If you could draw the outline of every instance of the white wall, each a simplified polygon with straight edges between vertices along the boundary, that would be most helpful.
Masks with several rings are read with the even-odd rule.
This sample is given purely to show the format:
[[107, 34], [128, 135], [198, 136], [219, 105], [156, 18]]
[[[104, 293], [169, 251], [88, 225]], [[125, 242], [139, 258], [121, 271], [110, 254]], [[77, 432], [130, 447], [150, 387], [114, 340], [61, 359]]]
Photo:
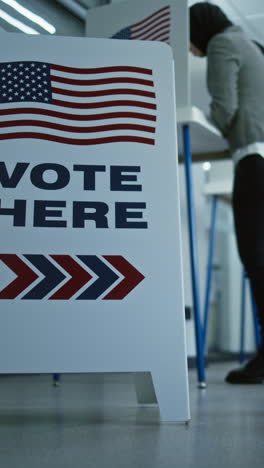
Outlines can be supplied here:
[[246, 32], [254, 39], [264, 43], [264, 34], [263, 30], [264, 20], [264, 5], [263, 0], [218, 0], [211, 3], [216, 3], [221, 7], [234, 23], [241, 25]]

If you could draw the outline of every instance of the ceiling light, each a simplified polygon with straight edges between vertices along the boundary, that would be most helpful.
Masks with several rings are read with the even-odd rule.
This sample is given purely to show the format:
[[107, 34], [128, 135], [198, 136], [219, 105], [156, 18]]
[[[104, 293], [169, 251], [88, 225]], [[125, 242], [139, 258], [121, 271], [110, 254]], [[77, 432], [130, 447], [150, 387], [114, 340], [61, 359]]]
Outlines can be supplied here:
[[204, 162], [203, 165], [203, 170], [205, 171], [209, 171], [211, 168], [211, 163], [209, 162]]
[[0, 18], [2, 18], [2, 19], [10, 24], [23, 32], [29, 34], [39, 34], [39, 32], [19, 21], [14, 18], [0, 9]]
[[56, 31], [55, 27], [49, 23], [39, 16], [33, 13], [29, 10], [18, 3], [17, 1], [13, 0], [1, 0], [1, 1], [14, 9], [19, 13], [40, 26], [45, 30], [51, 34], [54, 34]]

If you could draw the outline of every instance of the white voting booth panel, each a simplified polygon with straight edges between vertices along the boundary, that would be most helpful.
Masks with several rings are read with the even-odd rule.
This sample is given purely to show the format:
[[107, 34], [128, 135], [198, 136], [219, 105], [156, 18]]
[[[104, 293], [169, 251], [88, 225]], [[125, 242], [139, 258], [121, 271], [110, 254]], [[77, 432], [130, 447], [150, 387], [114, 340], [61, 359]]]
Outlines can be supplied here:
[[[173, 65], [170, 47], [163, 44], [76, 38], [19, 36], [10, 34], [8, 38], [8, 48], [1, 48], [0, 72], [3, 79], [0, 107], [1, 128], [0, 132], [1, 150], [0, 177], [1, 186], [0, 319], [0, 373], [105, 372], [151, 372], [162, 419], [168, 421], [184, 421], [189, 419], [179, 208]], [[142, 379], [137, 379], [139, 400], [144, 401]]]
[[[98, 37], [152, 41], [160, 41], [168, 43], [172, 48], [175, 62], [177, 65], [175, 70], [177, 103], [177, 107], [185, 107], [190, 105], [190, 84], [188, 54], [188, 6], [186, 0], [132, 0], [130, 1], [124, 1], [91, 9], [88, 11], [86, 25], [86, 35], [89, 37]], [[157, 56], [157, 66], [162, 66], [158, 62]]]

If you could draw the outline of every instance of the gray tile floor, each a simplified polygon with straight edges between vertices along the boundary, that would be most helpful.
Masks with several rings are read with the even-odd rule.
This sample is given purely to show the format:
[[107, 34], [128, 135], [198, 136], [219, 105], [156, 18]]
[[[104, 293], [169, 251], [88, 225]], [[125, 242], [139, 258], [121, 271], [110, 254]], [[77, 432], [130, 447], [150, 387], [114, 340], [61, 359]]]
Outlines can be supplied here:
[[86, 375], [65, 375], [59, 388], [51, 387], [51, 376], [0, 376], [0, 468], [80, 468], [84, 467], [101, 468], [164, 468], [179, 467], [242, 468], [263, 467], [264, 459], [264, 386], [230, 386], [224, 383], [224, 377], [231, 364], [212, 363], [207, 370], [207, 390], [197, 390], [195, 369], [189, 372], [190, 383], [191, 421], [189, 425], [159, 424], [158, 408], [137, 407], [132, 375], [128, 374]]

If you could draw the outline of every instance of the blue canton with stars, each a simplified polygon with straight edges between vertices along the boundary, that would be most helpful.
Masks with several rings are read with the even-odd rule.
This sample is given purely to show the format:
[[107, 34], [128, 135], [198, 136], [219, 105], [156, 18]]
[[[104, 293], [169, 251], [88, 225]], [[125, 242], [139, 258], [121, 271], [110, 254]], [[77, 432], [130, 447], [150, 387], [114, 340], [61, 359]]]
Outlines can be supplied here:
[[114, 39], [125, 39], [130, 40], [131, 38], [131, 31], [130, 27], [128, 27], [123, 29], [111, 37]]
[[41, 62], [34, 62], [25, 61], [21, 62], [12, 62], [0, 63], [0, 103], [24, 102], [28, 101], [33, 102], [39, 102], [48, 104], [52, 103], [52, 94], [50, 72], [50, 68], [49, 64]]

